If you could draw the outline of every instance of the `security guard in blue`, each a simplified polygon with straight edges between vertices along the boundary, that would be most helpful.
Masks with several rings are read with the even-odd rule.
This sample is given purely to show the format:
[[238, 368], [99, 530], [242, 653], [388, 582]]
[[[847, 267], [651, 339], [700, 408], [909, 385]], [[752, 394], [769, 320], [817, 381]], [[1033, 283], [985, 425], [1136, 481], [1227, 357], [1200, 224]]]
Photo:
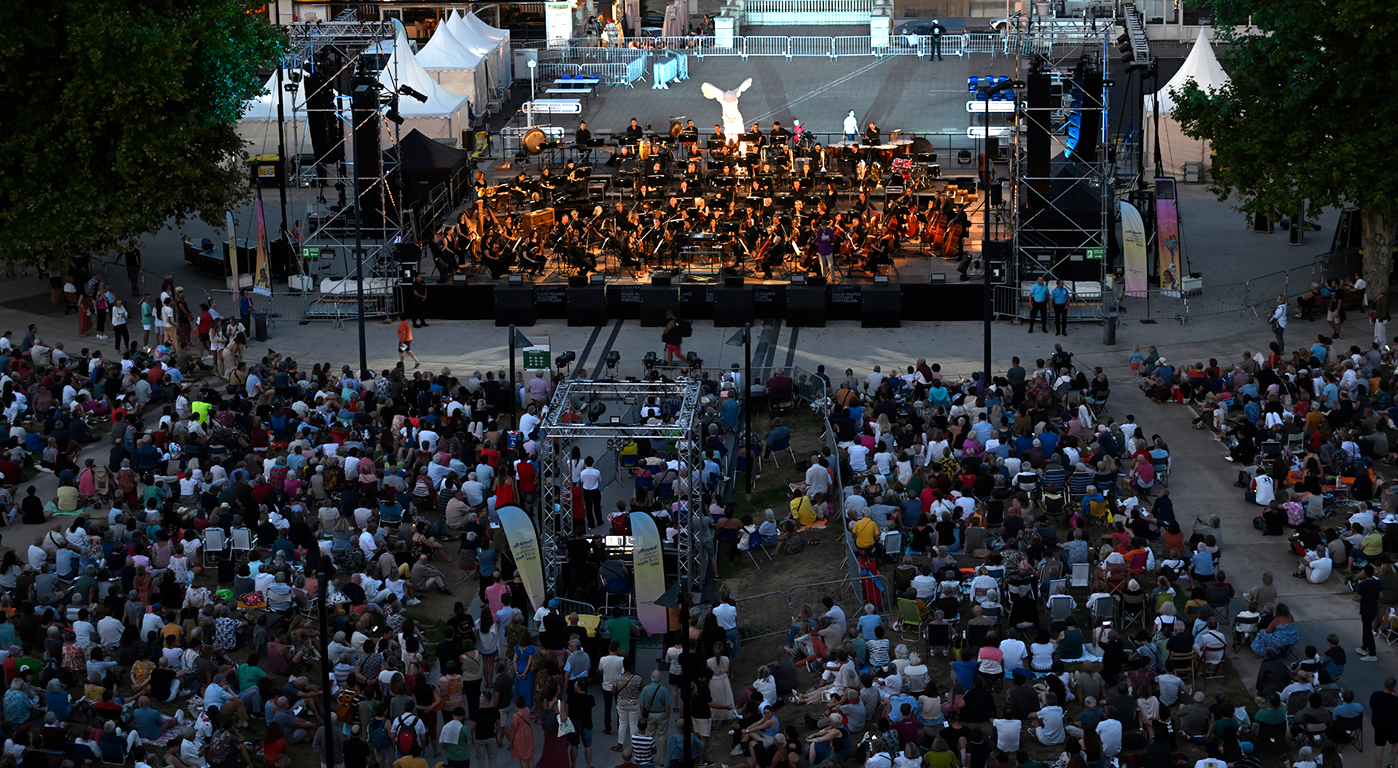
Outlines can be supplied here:
[[1067, 336], [1067, 314], [1070, 292], [1065, 286], [1065, 282], [1059, 279], [1050, 293], [1050, 297], [1052, 302], [1055, 326], [1055, 335]]
[[1049, 296], [1049, 289], [1044, 278], [1040, 277], [1030, 289], [1032, 303], [1031, 314], [1029, 320], [1029, 333], [1033, 334], [1033, 328], [1036, 316], [1041, 318], [1041, 331], [1047, 333], [1047, 308]]

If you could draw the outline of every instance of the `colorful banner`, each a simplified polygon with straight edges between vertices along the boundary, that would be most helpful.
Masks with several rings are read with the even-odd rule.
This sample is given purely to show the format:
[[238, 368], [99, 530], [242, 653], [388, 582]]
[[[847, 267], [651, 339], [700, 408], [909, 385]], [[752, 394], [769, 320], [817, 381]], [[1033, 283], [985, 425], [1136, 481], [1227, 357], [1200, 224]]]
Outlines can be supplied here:
[[228, 288], [236, 293], [240, 287], [238, 281], [238, 253], [236, 231], [234, 218], [231, 211], [226, 211], [226, 227], [228, 234], [228, 258], [231, 276]]
[[668, 629], [667, 610], [654, 604], [664, 593], [666, 588], [661, 538], [654, 519], [649, 514], [634, 512], [630, 514], [633, 552], [633, 568], [636, 601], [640, 621], [647, 633], [653, 636], [662, 636]]
[[523, 584], [535, 608], [542, 607], [546, 599], [541, 556], [537, 533], [528, 513], [516, 506], [508, 506], [496, 509], [504, 533], [509, 544]]
[[1149, 288], [1148, 281], [1146, 242], [1144, 223], [1138, 209], [1128, 202], [1122, 200], [1120, 207], [1122, 226], [1124, 277], [1124, 292], [1125, 296], [1144, 297]]
[[1182, 276], [1181, 267], [1178, 211], [1176, 203], [1176, 181], [1172, 178], [1156, 178], [1155, 183], [1158, 266], [1160, 278], [1160, 288], [1168, 290], [1180, 290]]
[[257, 223], [257, 237], [255, 249], [253, 293], [266, 296], [270, 296], [272, 292], [268, 256], [265, 245], [266, 237], [264, 211], [260, 188], [259, 189], [256, 203]]

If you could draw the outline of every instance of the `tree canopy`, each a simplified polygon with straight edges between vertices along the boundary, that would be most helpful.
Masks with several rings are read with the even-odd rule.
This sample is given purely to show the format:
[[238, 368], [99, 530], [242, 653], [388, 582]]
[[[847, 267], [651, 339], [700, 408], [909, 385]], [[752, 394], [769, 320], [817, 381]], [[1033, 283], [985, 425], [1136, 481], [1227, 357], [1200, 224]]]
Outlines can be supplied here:
[[250, 195], [242, 143], [233, 129], [243, 103], [261, 87], [259, 72], [282, 52], [285, 36], [254, 10], [252, 0], [48, 0], [38, 3], [5, 3], [0, 15], [0, 105], [7, 117], [0, 137], [0, 258], [8, 262], [58, 262], [115, 249], [173, 221], [178, 225], [195, 217], [217, 227], [226, 211]]
[[1174, 115], [1187, 136], [1209, 140], [1215, 153], [1214, 190], [1222, 200], [1235, 193], [1241, 211], [1278, 217], [1295, 213], [1301, 200], [1313, 205], [1340, 206], [1350, 202], [1360, 206], [1364, 225], [1365, 274], [1371, 297], [1388, 283], [1390, 259], [1397, 221], [1398, 175], [1387, 163], [1398, 147], [1398, 76], [1386, 54], [1398, 28], [1391, 6], [1376, 0], [1213, 0], [1216, 35], [1230, 45], [1223, 58], [1232, 79], [1227, 87], [1206, 94], [1190, 81], [1183, 94], [1177, 94]]

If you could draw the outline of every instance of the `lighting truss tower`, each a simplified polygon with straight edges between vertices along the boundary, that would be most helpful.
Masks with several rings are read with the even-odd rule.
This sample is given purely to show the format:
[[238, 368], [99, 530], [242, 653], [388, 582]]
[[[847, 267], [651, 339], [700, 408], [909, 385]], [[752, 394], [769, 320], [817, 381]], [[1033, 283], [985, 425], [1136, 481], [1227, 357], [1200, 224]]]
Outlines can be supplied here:
[[[358, 128], [360, 138], [390, 132], [382, 111], [370, 102], [370, 110], [352, 104], [356, 87], [377, 79], [394, 39], [394, 27], [390, 21], [337, 21], [288, 24], [286, 28], [290, 41], [286, 68], [299, 80], [304, 102], [285, 117], [297, 130], [286, 140], [291, 162], [285, 165], [297, 185], [316, 188], [306, 196], [305, 245], [326, 259], [332, 252], [347, 276], [329, 296], [315, 300], [306, 309], [306, 318], [340, 320], [355, 315], [355, 302], [345, 300], [355, 294], [354, 207], [362, 203], [366, 216], [379, 209], [383, 215], [372, 222], [366, 217], [362, 229], [366, 316], [379, 316], [392, 311], [392, 287], [399, 277], [391, 249], [403, 232], [403, 204], [389, 177], [390, 168], [383, 163], [357, 164], [350, 135]], [[322, 215], [322, 206], [341, 208], [338, 214]], [[353, 174], [358, 174], [360, 200], [355, 200]]]
[[[673, 382], [626, 382], [567, 380], [557, 388], [540, 429], [539, 449], [541, 484], [541, 504], [536, 513], [536, 526], [540, 536], [546, 586], [550, 594], [558, 594], [558, 584], [566, 554], [566, 543], [572, 536], [573, 487], [567, 463], [573, 447], [585, 441], [604, 441], [606, 452], [617, 456], [626, 442], [656, 439], [675, 441], [681, 466], [690, 468], [691, 476], [678, 518], [689, 522], [677, 538], [678, 582], [692, 594], [703, 586], [711, 533], [701, 499], [702, 425], [699, 419], [700, 384], [696, 381], [683, 378]], [[672, 422], [650, 425], [639, 418], [636, 405], [653, 396], [659, 400], [662, 411], [676, 413]], [[622, 411], [634, 412], [619, 420], [632, 423], [612, 423], [612, 417]], [[600, 420], [594, 404], [608, 406]], [[597, 455], [595, 445], [586, 452]]]
[[[1105, 276], [1105, 253], [1112, 226], [1111, 166], [1106, 140], [1108, 109], [1107, 64], [1113, 26], [1098, 28], [1087, 26], [1073, 32], [1057, 29], [1041, 34], [1031, 27], [1029, 37], [1016, 48], [1016, 78], [1028, 83], [1017, 95], [1017, 128], [1013, 143], [1014, 183], [1010, 192], [1014, 221], [1012, 236], [1014, 254], [1008, 277], [1012, 287], [1043, 275], [1070, 281], [1102, 281]], [[1028, 313], [1020, 301], [997, 302], [998, 313], [1012, 315]], [[1079, 299], [1093, 304], [1100, 298], [1080, 293]]]

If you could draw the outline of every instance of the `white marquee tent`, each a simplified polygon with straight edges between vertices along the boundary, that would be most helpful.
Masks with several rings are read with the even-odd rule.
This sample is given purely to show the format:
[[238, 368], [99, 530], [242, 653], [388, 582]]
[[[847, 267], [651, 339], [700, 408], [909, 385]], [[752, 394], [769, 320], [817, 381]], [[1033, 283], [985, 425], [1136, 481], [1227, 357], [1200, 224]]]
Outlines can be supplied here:
[[[1160, 113], [1160, 139], [1163, 171], [1168, 175], [1181, 176], [1184, 163], [1201, 161], [1207, 168], [1208, 158], [1206, 142], [1190, 138], [1183, 134], [1179, 124], [1171, 117], [1175, 106], [1174, 94], [1182, 91], [1186, 82], [1192, 80], [1204, 91], [1221, 88], [1231, 82], [1214, 53], [1207, 35], [1207, 28], [1201, 28], [1193, 47], [1179, 70], [1158, 93]], [[1154, 98], [1148, 96], [1145, 101], [1147, 132], [1154, 131], [1153, 109]], [[1152, 134], [1145, 145], [1146, 167], [1151, 169], [1154, 164], [1154, 138]]]
[[473, 113], [482, 114], [490, 93], [490, 87], [485, 64], [487, 51], [470, 49], [453, 34], [447, 22], [443, 21], [437, 27], [431, 39], [416, 56], [418, 60], [432, 78], [451, 92], [467, 96]]
[[494, 87], [504, 88], [509, 86], [512, 80], [510, 31], [497, 29], [487, 24], [472, 13], [458, 12], [448, 20], [449, 27], [458, 40], [469, 48], [478, 52], [483, 52], [487, 58], [490, 81]]
[[[395, 19], [395, 45], [379, 80], [386, 92], [396, 91], [404, 85], [428, 97], [425, 103], [406, 95], [399, 97], [398, 113], [406, 120], [398, 130], [404, 135], [415, 129], [432, 139], [459, 138], [459, 131], [468, 128], [467, 96], [451, 92], [432, 79], [412, 51], [402, 23]], [[390, 138], [392, 123], [385, 121], [385, 130]]]
[[[304, 96], [301, 83], [295, 84], [294, 94], [283, 91], [278, 95], [276, 74], [274, 73], [264, 87], [266, 93], [245, 102], [243, 113], [235, 128], [236, 132], [248, 145], [247, 149], [251, 155], [278, 154], [277, 118], [277, 96], [281, 97], [288, 154], [294, 153], [296, 140], [305, 126]], [[291, 85], [290, 80], [284, 76], [284, 84]]]

